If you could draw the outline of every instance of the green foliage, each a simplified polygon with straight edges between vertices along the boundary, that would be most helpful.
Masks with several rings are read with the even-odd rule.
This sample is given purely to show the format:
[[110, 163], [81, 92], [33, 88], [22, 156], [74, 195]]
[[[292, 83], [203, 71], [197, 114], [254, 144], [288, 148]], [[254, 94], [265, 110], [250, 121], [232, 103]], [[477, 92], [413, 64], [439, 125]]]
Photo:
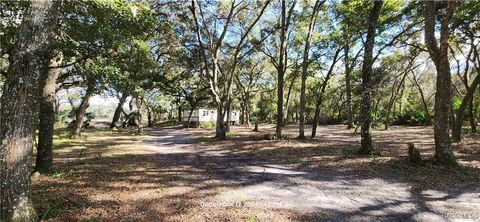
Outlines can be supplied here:
[[72, 117], [71, 114], [72, 113], [71, 110], [64, 109], [66, 110], [61, 110], [57, 113], [56, 118], [56, 123], [63, 124], [68, 124], [70, 118]]
[[8, 62], [4, 54], [8, 55], [13, 48], [13, 44], [19, 28], [21, 22], [21, 18], [25, 10], [28, 5], [28, 1], [0, 1], [0, 59], [1, 61], [0, 66], [0, 70], [5, 70]]
[[249, 222], [259, 222], [260, 221], [257, 216], [253, 215], [246, 217], [246, 220], [244, 221]]
[[462, 98], [454, 98], [454, 100], [452, 104], [452, 107], [455, 113], [458, 109], [459, 109], [462, 103]]
[[275, 100], [272, 100], [273, 96], [269, 93], [262, 93], [262, 94], [256, 105], [256, 108], [253, 113], [252, 118], [257, 121], [262, 122], [273, 122], [275, 119], [276, 108], [276, 104]]
[[211, 128], [215, 128], [216, 124], [216, 122], [212, 121], [200, 121], [199, 124], [200, 127], [203, 128], [209, 129]]
[[75, 175], [74, 171], [70, 170], [69, 171], [61, 172], [54, 172], [52, 175], [52, 177], [53, 179], [66, 180], [73, 178]]
[[425, 121], [425, 114], [423, 111], [419, 110], [406, 109], [402, 114], [399, 114], [395, 116], [392, 122], [393, 125], [406, 125], [415, 126], [424, 125]]

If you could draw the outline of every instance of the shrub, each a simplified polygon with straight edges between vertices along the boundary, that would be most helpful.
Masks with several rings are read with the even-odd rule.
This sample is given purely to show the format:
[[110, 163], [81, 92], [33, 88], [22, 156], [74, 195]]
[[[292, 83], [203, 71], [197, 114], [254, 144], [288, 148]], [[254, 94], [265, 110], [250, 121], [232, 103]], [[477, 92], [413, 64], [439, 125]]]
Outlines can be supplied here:
[[215, 128], [216, 124], [214, 121], [203, 121], [201, 122], [200, 122], [199, 126], [202, 128]]
[[408, 109], [410, 110], [406, 110], [406, 112], [400, 115], [395, 116], [394, 120], [393, 120], [391, 125], [405, 125], [416, 126], [423, 125], [425, 122], [425, 116], [424, 112], [420, 111], [416, 111], [412, 110]]

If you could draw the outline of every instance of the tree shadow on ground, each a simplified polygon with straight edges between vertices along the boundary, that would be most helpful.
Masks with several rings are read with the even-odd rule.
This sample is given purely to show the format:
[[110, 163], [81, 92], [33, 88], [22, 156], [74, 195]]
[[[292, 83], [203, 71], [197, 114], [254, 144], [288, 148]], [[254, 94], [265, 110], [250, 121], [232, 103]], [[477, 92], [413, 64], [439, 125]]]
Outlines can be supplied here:
[[[82, 144], [93, 154], [95, 150], [109, 151], [114, 147], [130, 145], [129, 150], [134, 152], [100, 156], [75, 157], [68, 153], [56, 156], [55, 171], [72, 172], [65, 177], [41, 176], [34, 181], [33, 196], [39, 212], [51, 211], [46, 217], [62, 221], [88, 220], [93, 221], [207, 221], [224, 220], [235, 215], [262, 215], [267, 219], [311, 221], [332, 220], [341, 221], [351, 219], [412, 220], [424, 217], [430, 218], [445, 215], [441, 207], [431, 208], [428, 203], [437, 201], [448, 202], [473, 196], [478, 201], [478, 185], [480, 170], [472, 167], [450, 168], [428, 164], [421, 166], [410, 165], [401, 157], [359, 157], [348, 153], [357, 147], [354, 139], [346, 141], [336, 137], [319, 141], [274, 141], [252, 140], [246, 138], [227, 141], [215, 141], [194, 145], [195, 140], [186, 138], [190, 134], [174, 128], [151, 130], [151, 135], [143, 140], [123, 138], [123, 134], [115, 135], [108, 140], [88, 140]], [[276, 201], [285, 201], [298, 206], [246, 207], [239, 205], [224, 207], [204, 207], [205, 203]], [[279, 217], [276, 212], [290, 210], [299, 211], [292, 216]], [[233, 199], [221, 199], [224, 194], [231, 195]], [[298, 199], [295, 195], [304, 198], [305, 203]], [[267, 199], [255, 199], [256, 195]], [[466, 211], [470, 208], [457, 208]]]

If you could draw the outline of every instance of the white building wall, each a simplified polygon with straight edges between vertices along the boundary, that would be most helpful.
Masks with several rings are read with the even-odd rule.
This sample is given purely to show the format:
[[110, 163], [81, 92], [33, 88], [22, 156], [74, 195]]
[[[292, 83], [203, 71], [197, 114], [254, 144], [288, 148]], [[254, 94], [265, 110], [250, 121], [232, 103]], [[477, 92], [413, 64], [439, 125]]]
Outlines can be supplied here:
[[[217, 117], [217, 113], [216, 109], [209, 109], [201, 108], [199, 109], [195, 109], [190, 119], [191, 122], [201, 121], [202, 122], [215, 122]], [[231, 121], [235, 121], [237, 124], [239, 121], [240, 113], [235, 110], [231, 112]], [[184, 110], [183, 113], [183, 118], [185, 122], [188, 121], [188, 117], [190, 110]], [[224, 116], [224, 121], [226, 121], [228, 116]]]
[[198, 108], [199, 112], [200, 121], [204, 121], [206, 122], [211, 121], [215, 121], [217, 113], [215, 109], [199, 109]]

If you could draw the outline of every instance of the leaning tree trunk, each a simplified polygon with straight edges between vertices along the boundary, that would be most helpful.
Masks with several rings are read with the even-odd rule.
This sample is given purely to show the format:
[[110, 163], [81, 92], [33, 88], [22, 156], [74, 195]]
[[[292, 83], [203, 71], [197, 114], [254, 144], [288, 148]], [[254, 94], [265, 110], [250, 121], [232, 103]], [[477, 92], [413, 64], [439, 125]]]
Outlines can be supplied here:
[[[408, 71], [405, 71], [405, 73], [402, 78], [397, 88], [395, 89], [396, 84], [393, 85], [390, 99], [387, 107], [387, 111], [385, 121], [384, 123], [385, 127], [384, 129], [387, 131], [390, 125], [390, 118], [392, 110], [392, 107], [395, 106], [396, 100], [397, 102], [397, 97], [399, 94], [400, 89], [403, 89], [405, 80], [408, 74]], [[392, 112], [395, 113], [395, 110]]]
[[477, 132], [476, 127], [475, 115], [474, 108], [474, 98], [471, 98], [470, 102], [469, 100], [469, 119], [471, 127], [471, 131], [472, 133], [476, 133]]
[[37, 153], [35, 167], [35, 171], [43, 173], [49, 171], [53, 163], [53, 155], [52, 151], [53, 147], [53, 139], [55, 120], [55, 105], [56, 101], [55, 97], [56, 89], [56, 81], [62, 70], [61, 68], [57, 68], [62, 62], [62, 57], [60, 56], [51, 61], [52, 68], [46, 69], [42, 75], [42, 83], [43, 87], [40, 98], [39, 127], [38, 140]]
[[390, 116], [392, 109], [393, 105], [394, 107], [396, 97], [395, 92], [396, 81], [395, 81], [392, 87], [391, 95], [389, 101], [387, 105], [387, 110], [384, 123], [384, 129], [387, 130], [388, 130], [390, 122]]
[[332, 63], [322, 84], [319, 92], [318, 97], [316, 104], [313, 122], [312, 125], [311, 138], [315, 138], [316, 136], [316, 131], [320, 116], [320, 112], [321, 106], [323, 102], [323, 97], [325, 93], [328, 82], [333, 74], [333, 70], [338, 60], [337, 57], [338, 59], [339, 54], [342, 49], [340, 48], [338, 49], [337, 49], [334, 55]]
[[450, 105], [450, 109], [449, 118], [450, 116], [449, 123], [451, 127], [452, 125], [451, 131], [451, 135], [452, 135], [456, 134], [455, 129], [456, 131], [455, 124], [456, 120], [455, 116], [455, 112], [453, 106], [453, 102], [452, 100]]
[[387, 107], [386, 118], [385, 116], [384, 126], [384, 130], [388, 130], [390, 125], [390, 117], [392, 106], [394, 105], [394, 101], [389, 101], [389, 103]]
[[57, 21], [58, 5], [52, 1], [46, 0], [42, 1], [32, 1], [25, 13], [16, 40], [14, 48], [10, 56], [10, 66], [1, 98], [0, 121], [0, 221], [33, 221], [37, 219], [30, 198], [29, 185], [30, 187], [31, 160], [34, 138], [37, 127], [39, 106], [38, 100], [40, 95], [40, 80], [42, 71], [47, 67], [49, 60], [45, 59], [49, 52], [49, 45], [52, 38]]
[[127, 93], [123, 93], [120, 99], [119, 98], [119, 102], [115, 111], [114, 114], [112, 121], [110, 125], [110, 129], [111, 129], [115, 128], [118, 121], [119, 120], [123, 110], [123, 107], [127, 99], [128, 95]]
[[89, 101], [94, 92], [94, 80], [88, 80], [87, 85], [87, 89], [85, 94], [80, 105], [76, 111], [75, 119], [72, 131], [72, 137], [75, 138], [80, 138], [81, 136], [81, 130], [83, 125], [83, 121], [86, 111], [89, 106]]
[[[186, 124], [186, 128], [189, 128], [190, 127], [191, 117], [196, 107], [194, 106], [192, 106], [189, 112], [189, 113]], [[199, 117], [198, 116], [197, 122], [199, 121]]]
[[296, 72], [292, 74], [294, 75], [291, 82], [290, 83], [288, 90], [286, 99], [285, 104], [285, 108], [283, 116], [284, 117], [283, 124], [284, 128], [287, 125], [289, 112], [290, 99], [293, 86], [295, 82], [297, 75], [296, 77]]
[[473, 81], [466, 94], [462, 100], [461, 104], [456, 114], [455, 121], [454, 130], [452, 130], [452, 140], [457, 141], [461, 141], [461, 137], [464, 115], [464, 114], [468, 104], [469, 105], [473, 98], [474, 93], [480, 83], [480, 75], [477, 75], [475, 79]]
[[309, 28], [305, 42], [303, 54], [302, 68], [301, 83], [300, 102], [299, 107], [299, 116], [300, 120], [299, 127], [299, 134], [298, 138], [302, 139], [305, 138], [304, 132], [305, 130], [305, 121], [306, 91], [306, 83], [308, 72], [308, 67], [310, 62], [309, 55], [311, 44], [312, 35], [314, 30], [318, 9], [320, 5], [320, 0], [316, 0], [311, 17], [310, 16]]
[[347, 119], [347, 129], [349, 129], [353, 128], [353, 117], [352, 104], [351, 75], [351, 68], [349, 67], [348, 58], [349, 47], [348, 43], [345, 47], [345, 72], [346, 92], [346, 99]]
[[420, 94], [422, 102], [425, 112], [425, 125], [427, 126], [431, 126], [432, 122], [431, 121], [431, 116], [429, 110], [428, 104], [423, 91], [422, 88], [418, 82], [414, 73], [412, 71], [413, 77], [413, 82], [415, 86], [416, 86]]
[[437, 15], [437, 1], [426, 1], [424, 6], [425, 26], [425, 44], [436, 68], [437, 74], [435, 101], [434, 129], [435, 149], [435, 157], [438, 162], [444, 164], [456, 164], [456, 160], [452, 150], [449, 132], [450, 111], [451, 107], [451, 78], [450, 67], [448, 57], [449, 24], [452, 17], [456, 2], [454, 1], [446, 1], [447, 9], [446, 15], [441, 17], [440, 38], [440, 48], [437, 44], [437, 41], [435, 35], [435, 22]]
[[383, 1], [375, 1], [374, 6], [369, 16], [367, 36], [365, 45], [364, 58], [362, 70], [362, 88], [363, 86], [362, 98], [361, 113], [360, 113], [362, 121], [361, 130], [361, 145], [360, 154], [369, 154], [375, 151], [372, 140], [370, 130], [371, 123], [372, 119], [371, 114], [372, 113], [371, 106], [371, 96], [372, 84], [371, 80], [373, 60], [373, 51], [378, 20], [383, 3]]

